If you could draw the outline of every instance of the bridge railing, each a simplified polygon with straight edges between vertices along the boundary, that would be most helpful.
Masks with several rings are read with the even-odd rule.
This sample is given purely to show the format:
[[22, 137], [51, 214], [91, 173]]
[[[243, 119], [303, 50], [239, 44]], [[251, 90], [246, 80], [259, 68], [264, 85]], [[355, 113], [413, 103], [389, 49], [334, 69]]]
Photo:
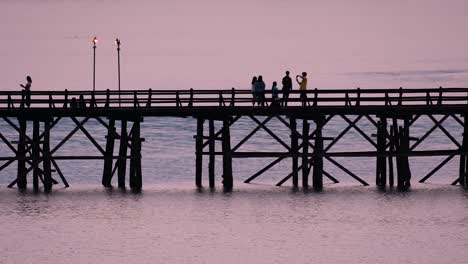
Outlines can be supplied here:
[[[178, 107], [252, 107], [255, 100], [251, 91], [235, 89], [225, 90], [149, 90], [135, 90], [113, 91], [109, 90], [87, 91], [82, 90], [46, 91], [32, 91], [29, 95], [22, 91], [0, 91], [0, 109], [37, 108], [123, 108]], [[401, 89], [316, 89], [304, 91], [289, 91], [288, 106], [324, 106], [345, 107], [368, 106], [382, 106], [443, 105], [468, 105], [468, 88]], [[279, 100], [272, 99], [272, 93], [269, 89], [264, 95], [265, 106], [280, 104], [283, 96], [280, 90], [278, 94]]]

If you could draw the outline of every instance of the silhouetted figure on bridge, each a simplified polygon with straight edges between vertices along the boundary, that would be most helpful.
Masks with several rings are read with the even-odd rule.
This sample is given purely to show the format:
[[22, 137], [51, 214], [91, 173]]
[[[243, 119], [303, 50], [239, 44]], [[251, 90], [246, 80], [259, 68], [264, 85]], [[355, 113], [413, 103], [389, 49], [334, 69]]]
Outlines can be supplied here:
[[282, 80], [282, 93], [283, 95], [282, 100], [282, 104], [283, 106], [287, 106], [287, 102], [289, 97], [289, 94], [292, 89], [292, 80], [289, 75], [291, 73], [288, 71], [286, 71], [286, 75]]
[[279, 91], [277, 86], [277, 82], [275, 80], [272, 85], [271, 94], [272, 92], [272, 101], [271, 106], [275, 107], [280, 105], [279, 98], [278, 93], [279, 95]]
[[255, 84], [255, 91], [257, 98], [257, 104], [263, 106], [265, 105], [265, 86], [266, 86], [261, 75], [259, 75]]
[[255, 85], [257, 81], [257, 77], [255, 76], [253, 76], [251, 84], [252, 100], [252, 105], [254, 106], [257, 99], [256, 98], [256, 94]]
[[305, 106], [307, 98], [306, 92], [307, 88], [307, 74], [306, 72], [302, 72], [302, 75], [298, 75], [296, 76], [296, 80], [299, 85], [300, 94], [300, 98], [301, 98], [303, 102], [303, 106]]
[[86, 108], [86, 103], [84, 99], [84, 96], [82, 95], [80, 95], [78, 103], [79, 104], [79, 108], [84, 108], [82, 109]]
[[70, 103], [70, 107], [73, 111], [74, 110], [78, 107], [76, 98], [74, 97], [73, 96]]
[[30, 76], [27, 76], [26, 78], [27, 82], [25, 85], [21, 84], [19, 85], [24, 88], [24, 92], [22, 94], [22, 104], [24, 104], [28, 107], [30, 107], [31, 99], [31, 90], [32, 80]]

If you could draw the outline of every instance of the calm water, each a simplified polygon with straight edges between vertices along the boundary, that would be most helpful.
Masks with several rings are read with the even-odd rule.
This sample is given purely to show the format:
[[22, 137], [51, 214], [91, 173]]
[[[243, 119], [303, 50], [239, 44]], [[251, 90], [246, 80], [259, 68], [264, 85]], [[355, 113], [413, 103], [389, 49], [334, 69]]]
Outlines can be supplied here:
[[[425, 184], [416, 183], [444, 158], [411, 158], [414, 185], [409, 193], [379, 192], [374, 186], [375, 160], [370, 158], [336, 159], [372, 186], [365, 188], [327, 161], [324, 168], [339, 180], [340, 184], [326, 183], [323, 193], [291, 192], [290, 183], [281, 188], [273, 185], [290, 172], [290, 161], [285, 160], [247, 186], [241, 182], [272, 161], [268, 159], [233, 160], [235, 188], [233, 193], [194, 189], [194, 143], [195, 123], [193, 119], [147, 118], [143, 124], [143, 193], [137, 194], [100, 188], [102, 161], [58, 161], [71, 185], [68, 190], [57, 186], [51, 194], [20, 193], [5, 186], [15, 178], [15, 163], [0, 173], [0, 263], [326, 263], [467, 263], [468, 194], [458, 187], [448, 186], [457, 176], [458, 165], [455, 158]], [[252, 75], [263, 74], [267, 83], [280, 80], [285, 70], [295, 73], [308, 71], [310, 87], [344, 88], [431, 87], [466, 87], [468, 83], [468, 67], [467, 2], [459, 0], [395, 1], [296, 0], [292, 1], [162, 0], [115, 1], [105, 0], [71, 1], [1, 0], [0, 8], [0, 90], [18, 89], [27, 74], [32, 76], [34, 90], [90, 89], [92, 85], [92, 58], [91, 37], [98, 36], [96, 88], [117, 88], [115, 37], [122, 39], [122, 89], [207, 89], [248, 88]], [[79, 131], [56, 155], [88, 155], [96, 151]], [[266, 133], [261, 131], [239, 150], [275, 151], [283, 149]], [[372, 146], [352, 129], [332, 150], [372, 150]], [[455, 146], [437, 129], [419, 148], [419, 150]], [[253, 129], [251, 120], [242, 119], [232, 129], [232, 146]], [[62, 120], [52, 133], [54, 147], [73, 127], [71, 121]], [[85, 125], [103, 147], [106, 131], [94, 120]], [[430, 128], [431, 120], [420, 119], [411, 130], [413, 136], [420, 137]], [[325, 127], [324, 136], [336, 136], [342, 128], [342, 121], [338, 118]], [[462, 128], [450, 117], [444, 124], [457, 140], [461, 140]], [[273, 122], [268, 126], [286, 140], [290, 133], [280, 122]], [[1, 120], [1, 132], [11, 141], [17, 140], [17, 135]], [[367, 120], [357, 123], [369, 135], [375, 131]], [[13, 154], [2, 144], [0, 157]]]

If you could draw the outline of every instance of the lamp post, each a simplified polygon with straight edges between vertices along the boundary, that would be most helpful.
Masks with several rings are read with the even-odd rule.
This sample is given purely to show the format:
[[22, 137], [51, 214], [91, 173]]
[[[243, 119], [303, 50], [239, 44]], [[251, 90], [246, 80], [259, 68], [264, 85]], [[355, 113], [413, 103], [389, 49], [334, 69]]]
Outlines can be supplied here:
[[92, 39], [93, 47], [93, 93], [95, 90], [95, 73], [96, 57], [96, 45], [98, 41], [96, 36]]
[[118, 64], [118, 82], [119, 100], [119, 108], [121, 105], [121, 97], [120, 92], [121, 88], [120, 75], [120, 45], [121, 43], [119, 38], [116, 38], [115, 42], [117, 46], [117, 50]]

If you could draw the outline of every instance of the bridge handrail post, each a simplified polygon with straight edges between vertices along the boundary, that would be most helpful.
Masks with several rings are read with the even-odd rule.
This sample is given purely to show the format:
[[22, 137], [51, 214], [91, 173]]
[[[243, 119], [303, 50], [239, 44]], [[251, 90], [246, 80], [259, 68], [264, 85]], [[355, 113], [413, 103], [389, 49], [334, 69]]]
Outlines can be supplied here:
[[356, 102], [355, 106], [360, 106], [361, 91], [359, 87], [357, 89], [357, 95]]
[[402, 104], [403, 90], [403, 89], [401, 86], [399, 89], [399, 94], [398, 105], [401, 106]]
[[8, 100], [8, 109], [11, 110], [9, 109], [14, 109], [14, 104], [13, 104], [10, 92], [7, 93], [8, 97], [7, 102]]
[[105, 108], [109, 108], [110, 104], [110, 91], [108, 88], [106, 91], [106, 100], [104, 108], [105, 106]]
[[193, 99], [194, 93], [193, 88], [190, 88], [190, 96], [189, 100], [188, 107], [193, 107]]
[[49, 108], [55, 108], [55, 104], [53, 100], [52, 92], [49, 92]]
[[439, 88], [439, 93], [438, 98], [437, 105], [442, 105], [442, 99], [443, 89], [441, 85]]
[[149, 88], [148, 93], [148, 97], [146, 107], [151, 107], [152, 95], [152, 90], [153, 89]]
[[350, 104], [350, 100], [348, 92], [346, 92], [345, 95], [345, 106], [349, 106]]
[[137, 94], [137, 91], [134, 91], [134, 109], [139, 108], [140, 106]]
[[68, 108], [68, 89], [65, 89], [64, 98], [63, 108], [66, 109]]
[[224, 99], [222, 95], [222, 91], [219, 91], [219, 107], [225, 106], [225, 104]]
[[235, 89], [233, 86], [231, 89], [231, 99], [230, 106], [233, 107], [235, 106]]

